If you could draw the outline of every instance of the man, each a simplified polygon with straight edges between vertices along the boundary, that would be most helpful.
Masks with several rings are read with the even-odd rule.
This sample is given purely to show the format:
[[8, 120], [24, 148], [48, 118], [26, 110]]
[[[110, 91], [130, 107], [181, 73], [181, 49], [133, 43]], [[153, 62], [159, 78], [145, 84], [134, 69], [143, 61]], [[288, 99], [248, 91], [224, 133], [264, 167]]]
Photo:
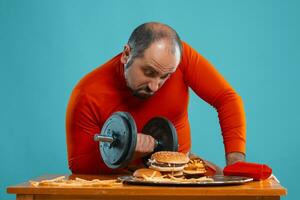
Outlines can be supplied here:
[[237, 161], [243, 161], [245, 157], [245, 116], [241, 99], [232, 88], [210, 63], [186, 43], [181, 41], [177, 33], [169, 26], [159, 23], [152, 22], [143, 24], [136, 28], [131, 35], [128, 42], [125, 46], [123, 52], [113, 58], [84, 77], [73, 90], [67, 110], [66, 124], [69, 167], [73, 173], [109, 173], [113, 171], [106, 167], [99, 152], [98, 145], [93, 139], [94, 135], [99, 132], [107, 118], [115, 111], [128, 111], [135, 119], [138, 131], [137, 143], [135, 155], [137, 160], [153, 151], [155, 144], [153, 137], [140, 133], [147, 121], [154, 117], [163, 116], [170, 120], [174, 125], [177, 131], [179, 147], [180, 152], [189, 153], [191, 149], [191, 142], [190, 127], [188, 119], [188, 111], [189, 87], [199, 96], [217, 109], [222, 132], [226, 155], [227, 164], [231, 164]]

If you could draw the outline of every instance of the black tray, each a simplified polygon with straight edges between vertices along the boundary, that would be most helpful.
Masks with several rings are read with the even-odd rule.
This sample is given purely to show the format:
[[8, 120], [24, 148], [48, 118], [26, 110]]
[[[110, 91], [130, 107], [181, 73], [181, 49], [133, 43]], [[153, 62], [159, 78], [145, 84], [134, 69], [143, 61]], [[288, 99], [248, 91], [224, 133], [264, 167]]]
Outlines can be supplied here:
[[137, 178], [133, 176], [124, 176], [117, 178], [121, 181], [126, 184], [140, 185], [165, 186], [217, 186], [234, 185], [238, 185], [253, 181], [253, 179], [252, 178], [236, 176], [230, 176], [216, 175], [211, 177], [209, 177], [213, 179], [213, 181], [191, 182], [164, 182], [149, 181]]

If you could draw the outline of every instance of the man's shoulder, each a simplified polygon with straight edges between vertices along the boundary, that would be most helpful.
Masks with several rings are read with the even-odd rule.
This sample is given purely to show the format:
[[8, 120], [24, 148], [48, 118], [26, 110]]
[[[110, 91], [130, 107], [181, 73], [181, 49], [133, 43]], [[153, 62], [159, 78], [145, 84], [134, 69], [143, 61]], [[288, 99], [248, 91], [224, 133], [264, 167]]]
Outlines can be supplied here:
[[178, 68], [181, 72], [185, 72], [185, 68], [189, 66], [189, 59], [191, 58], [189, 58], [191, 51], [190, 53], [191, 49], [191, 46], [187, 43], [186, 42], [181, 40], [182, 48], [182, 53], [181, 60], [179, 64]]
[[77, 87], [84, 88], [92, 87], [93, 86], [102, 87], [106, 87], [108, 83], [106, 85], [105, 82], [109, 82], [115, 79], [118, 74], [118, 69], [120, 66], [120, 64], [119, 55], [116, 56], [105, 63], [99, 66], [95, 69], [87, 74], [78, 82]]
[[190, 68], [188, 67], [199, 65], [199, 63], [207, 62], [203, 55], [200, 53], [194, 48], [186, 42], [185, 41], [181, 41], [182, 43], [182, 54], [181, 61], [179, 65], [179, 69], [180, 69], [183, 71], [185, 71], [185, 68]]
[[76, 85], [74, 90], [76, 90], [80, 91], [80, 93], [87, 95], [93, 95], [97, 94], [104, 93], [107, 91], [113, 91], [113, 89], [111, 88], [117, 87], [118, 81], [116, 81], [116, 76], [119, 76], [118, 70], [120, 63], [118, 55], [113, 58], [105, 63], [101, 65], [89, 73], [84, 76]]

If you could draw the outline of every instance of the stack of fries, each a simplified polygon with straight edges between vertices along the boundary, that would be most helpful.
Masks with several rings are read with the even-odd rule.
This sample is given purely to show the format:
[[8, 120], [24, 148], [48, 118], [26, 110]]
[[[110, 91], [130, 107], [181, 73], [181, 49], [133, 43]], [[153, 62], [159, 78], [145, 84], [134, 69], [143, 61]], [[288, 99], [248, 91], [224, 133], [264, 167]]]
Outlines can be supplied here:
[[119, 186], [123, 184], [119, 182], [118, 183], [116, 179], [108, 180], [101, 180], [97, 179], [91, 180], [87, 180], [79, 178], [75, 178], [74, 180], [67, 180], [65, 176], [61, 176], [53, 179], [37, 181], [29, 181], [31, 185], [32, 185], [36, 187], [41, 186], [45, 186], [64, 187], [108, 187]]
[[199, 172], [197, 173], [202, 174], [206, 173], [206, 171], [204, 163], [201, 159], [190, 159], [189, 163], [187, 165], [184, 169], [184, 171], [188, 172], [190, 171]]

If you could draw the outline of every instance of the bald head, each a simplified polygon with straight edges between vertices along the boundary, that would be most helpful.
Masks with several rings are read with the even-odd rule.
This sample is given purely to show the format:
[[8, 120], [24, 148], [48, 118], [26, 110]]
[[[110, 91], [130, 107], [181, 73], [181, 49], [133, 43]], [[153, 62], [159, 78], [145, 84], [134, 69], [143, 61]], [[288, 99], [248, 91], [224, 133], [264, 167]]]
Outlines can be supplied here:
[[131, 50], [132, 58], [143, 57], [144, 55], [145, 50], [150, 47], [150, 45], [157, 41], [164, 40], [168, 42], [170, 46], [169, 45], [169, 49], [171, 53], [175, 54], [177, 48], [181, 49], [180, 50], [180, 55], [182, 51], [182, 47], [180, 39], [176, 31], [168, 25], [156, 22], [148, 22], [150, 23], [145, 23], [137, 27], [132, 33], [129, 39], [128, 44]]
[[143, 24], [136, 28], [131, 35], [128, 42], [125, 46], [120, 59], [124, 66], [124, 74], [127, 85], [132, 92], [134, 96], [145, 99], [155, 94], [175, 71], [179, 65], [181, 58], [181, 54], [182, 48], [180, 39], [176, 31], [167, 25], [155, 22]]

